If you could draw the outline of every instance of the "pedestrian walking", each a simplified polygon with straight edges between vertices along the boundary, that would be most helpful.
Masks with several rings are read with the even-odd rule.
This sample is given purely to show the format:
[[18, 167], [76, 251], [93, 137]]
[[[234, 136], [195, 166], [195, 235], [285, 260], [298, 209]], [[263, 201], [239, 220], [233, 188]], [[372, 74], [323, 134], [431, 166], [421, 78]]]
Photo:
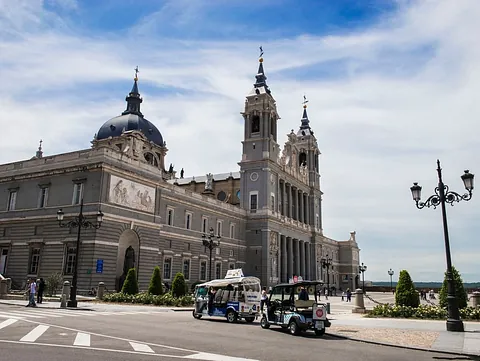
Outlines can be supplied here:
[[27, 306], [25, 307], [36, 307], [35, 299], [36, 291], [36, 283], [34, 279], [30, 279], [29, 282], [29, 302]]
[[38, 280], [37, 298], [37, 303], [41, 304], [43, 301], [43, 295], [45, 287], [45, 282], [43, 278], [40, 278], [39, 282]]
[[260, 310], [261, 313], [263, 313], [264, 306], [266, 302], [268, 297], [266, 289], [266, 287], [263, 287], [261, 295]]

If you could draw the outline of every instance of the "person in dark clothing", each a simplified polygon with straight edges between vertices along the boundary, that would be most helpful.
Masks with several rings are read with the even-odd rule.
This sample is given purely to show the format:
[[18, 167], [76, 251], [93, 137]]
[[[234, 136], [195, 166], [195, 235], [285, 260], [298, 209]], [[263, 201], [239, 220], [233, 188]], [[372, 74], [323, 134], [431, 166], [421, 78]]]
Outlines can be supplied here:
[[41, 277], [38, 283], [37, 298], [37, 303], [42, 303], [43, 301], [43, 295], [45, 288], [46, 285], [44, 279], [42, 278]]
[[216, 292], [216, 290], [212, 288], [210, 288], [208, 295], [209, 296], [208, 301], [208, 314], [211, 315], [213, 314], [213, 305]]
[[307, 292], [305, 288], [305, 287], [302, 286], [298, 297], [299, 300], [308, 301], [309, 299], [309, 297]]

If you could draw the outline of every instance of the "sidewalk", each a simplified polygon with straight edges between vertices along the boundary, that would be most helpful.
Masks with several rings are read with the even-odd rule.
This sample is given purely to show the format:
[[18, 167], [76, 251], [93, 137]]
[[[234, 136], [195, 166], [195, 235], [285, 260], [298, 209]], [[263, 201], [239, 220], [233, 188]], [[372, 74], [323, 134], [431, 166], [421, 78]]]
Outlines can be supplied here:
[[434, 351], [480, 357], [480, 322], [464, 322], [465, 333], [446, 332], [446, 321], [440, 320], [397, 319], [387, 318], [368, 318], [363, 315], [351, 313], [352, 304], [330, 297], [332, 312], [329, 317], [332, 323], [331, 327], [327, 329], [327, 334], [349, 339], [377, 344], [430, 351]]

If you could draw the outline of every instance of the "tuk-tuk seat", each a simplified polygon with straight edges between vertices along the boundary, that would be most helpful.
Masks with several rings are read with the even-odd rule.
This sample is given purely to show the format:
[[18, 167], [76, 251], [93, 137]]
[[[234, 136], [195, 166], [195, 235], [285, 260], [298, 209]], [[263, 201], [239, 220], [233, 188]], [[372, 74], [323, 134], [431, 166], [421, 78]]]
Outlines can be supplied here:
[[297, 300], [299, 299], [295, 300], [295, 307], [300, 308], [309, 308], [314, 306], [312, 305], [316, 302], [313, 300]]

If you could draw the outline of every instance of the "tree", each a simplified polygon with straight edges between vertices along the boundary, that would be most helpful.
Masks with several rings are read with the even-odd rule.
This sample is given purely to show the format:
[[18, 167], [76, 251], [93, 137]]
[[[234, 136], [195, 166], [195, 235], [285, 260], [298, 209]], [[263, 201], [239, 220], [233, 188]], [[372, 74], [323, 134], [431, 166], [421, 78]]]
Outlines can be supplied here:
[[154, 295], [162, 295], [163, 293], [163, 287], [161, 279], [160, 270], [159, 266], [155, 266], [150, 282], [148, 290], [148, 293]]
[[[452, 277], [454, 281], [455, 289], [455, 293], [459, 308], [461, 309], [467, 307], [468, 300], [467, 296], [461, 276], [454, 266], [452, 266]], [[439, 303], [441, 307], [446, 308], [448, 305], [447, 297], [448, 293], [447, 272], [445, 272], [444, 280], [439, 294]]]
[[[47, 279], [46, 282], [46, 294], [49, 296], [55, 296], [57, 291], [59, 288], [62, 282], [62, 276], [59, 272], [51, 274]], [[67, 299], [68, 297], [70, 295], [67, 295]]]
[[183, 273], [177, 273], [172, 283], [172, 295], [175, 297], [180, 297], [185, 295], [186, 293], [186, 286], [185, 279]]
[[420, 302], [419, 294], [416, 290], [413, 282], [407, 270], [402, 270], [399, 275], [399, 279], [396, 287], [395, 296], [396, 306], [409, 306], [415, 308], [419, 306]]
[[138, 293], [139, 289], [138, 290], [138, 285], [135, 268], [131, 268], [128, 272], [121, 291], [122, 293], [127, 294], [133, 295]]

